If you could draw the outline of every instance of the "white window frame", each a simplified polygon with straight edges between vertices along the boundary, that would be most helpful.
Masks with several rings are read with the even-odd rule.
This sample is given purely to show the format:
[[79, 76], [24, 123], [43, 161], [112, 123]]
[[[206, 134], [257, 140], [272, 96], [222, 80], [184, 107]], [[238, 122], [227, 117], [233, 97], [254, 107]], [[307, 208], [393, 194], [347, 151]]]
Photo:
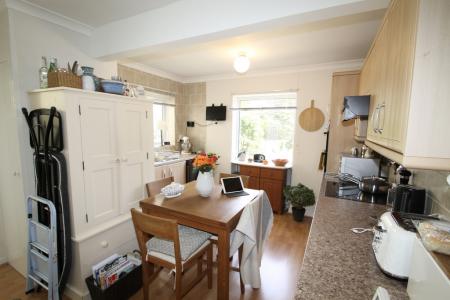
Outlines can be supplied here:
[[[290, 91], [268, 92], [263, 92], [240, 94], [233, 94], [232, 97], [232, 143], [231, 147], [232, 159], [236, 159], [239, 151], [240, 137], [240, 111], [247, 110], [285, 109], [290, 110], [295, 110], [295, 115], [297, 116], [298, 90], [288, 90]], [[290, 99], [295, 99], [295, 106], [284, 106], [268, 107], [240, 108], [240, 101], [245, 100], [245, 98], [251, 99], [255, 99], [259, 98], [262, 100], [265, 98], [269, 99], [273, 99], [275, 97], [286, 97]], [[295, 130], [294, 128], [293, 144], [295, 145]], [[294, 160], [294, 154], [292, 158]], [[292, 151], [294, 152], [294, 148]]]

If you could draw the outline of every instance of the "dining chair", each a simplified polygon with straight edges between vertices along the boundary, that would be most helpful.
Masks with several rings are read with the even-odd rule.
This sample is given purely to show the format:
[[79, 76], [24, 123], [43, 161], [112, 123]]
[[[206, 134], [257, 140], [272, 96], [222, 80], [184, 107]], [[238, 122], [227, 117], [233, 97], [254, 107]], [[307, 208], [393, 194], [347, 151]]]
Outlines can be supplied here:
[[[207, 275], [208, 290], [212, 288], [212, 245], [209, 240], [210, 234], [206, 232], [182, 225], [178, 225], [176, 220], [157, 217], [142, 213], [133, 208], [131, 210], [132, 218], [138, 243], [141, 253], [143, 276], [143, 286], [144, 300], [149, 300], [149, 285], [155, 279], [163, 267], [175, 271], [175, 289], [176, 299], [179, 300]], [[197, 277], [183, 289], [182, 278], [183, 273], [197, 263]], [[206, 253], [206, 270], [203, 270], [203, 260]], [[154, 269], [155, 265], [159, 267], [155, 273]]]
[[242, 182], [245, 188], [248, 188], [248, 184], [249, 182], [250, 176], [237, 174], [221, 173], [220, 172], [219, 179], [219, 180], [223, 178], [235, 177], [240, 176], [242, 178]]
[[146, 184], [146, 188], [148, 197], [152, 197], [160, 193], [162, 188], [168, 185], [174, 181], [174, 177], [172, 176], [170, 177], [169, 177], [158, 180], [153, 181]]

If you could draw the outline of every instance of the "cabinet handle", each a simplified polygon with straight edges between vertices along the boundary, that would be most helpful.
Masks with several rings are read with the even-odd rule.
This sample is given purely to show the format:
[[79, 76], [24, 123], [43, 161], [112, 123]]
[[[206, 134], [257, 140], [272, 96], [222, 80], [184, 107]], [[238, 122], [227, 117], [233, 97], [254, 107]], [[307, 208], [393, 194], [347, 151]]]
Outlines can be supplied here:
[[163, 178], [166, 178], [166, 173], [164, 169], [163, 172]]
[[382, 134], [384, 129], [385, 115], [385, 108], [386, 106], [384, 102], [381, 106], [380, 104], [379, 110], [379, 114], [378, 119], [380, 119], [381, 114], [381, 110], [383, 110], [383, 120], [381, 124], [381, 128], [380, 125], [380, 120], [378, 120], [378, 131], [381, 135]]
[[377, 120], [379, 112], [379, 105], [376, 106], [378, 107], [376, 107], [373, 115], [372, 116], [372, 128], [375, 133], [379, 132], [377, 131], [378, 129], [376, 125], [375, 126], [375, 121]]
[[120, 158], [117, 158], [113, 161], [116, 163], [120, 163]]
[[128, 158], [124, 157], [120, 160], [122, 160], [122, 162], [127, 162], [128, 160]]

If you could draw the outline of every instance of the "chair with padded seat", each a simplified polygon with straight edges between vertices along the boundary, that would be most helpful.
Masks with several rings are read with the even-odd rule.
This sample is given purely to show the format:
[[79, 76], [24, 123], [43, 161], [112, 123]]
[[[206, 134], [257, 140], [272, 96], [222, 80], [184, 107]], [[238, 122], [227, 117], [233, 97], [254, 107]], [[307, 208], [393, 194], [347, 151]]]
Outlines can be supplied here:
[[152, 197], [160, 193], [162, 188], [168, 185], [174, 181], [174, 177], [172, 176], [170, 177], [169, 177], [158, 180], [153, 181], [146, 184], [146, 188], [148, 197]]
[[248, 187], [250, 176], [237, 174], [224, 173], [220, 173], [219, 178], [219, 180], [223, 178], [236, 177], [241, 177], [244, 188], [248, 188]]
[[[155, 279], [162, 268], [166, 268], [175, 271], [175, 289], [176, 299], [178, 300], [188, 293], [192, 288], [206, 276], [209, 290], [212, 288], [212, 245], [209, 240], [210, 234], [206, 232], [178, 224], [176, 220], [161, 218], [142, 213], [133, 208], [131, 210], [132, 218], [141, 254], [143, 275], [143, 284], [144, 300], [149, 299], [149, 285]], [[197, 275], [194, 280], [184, 287], [182, 281], [183, 273], [196, 264], [197, 266]], [[206, 269], [203, 270], [204, 255], [206, 254]], [[155, 265], [159, 267], [157, 271], [154, 270]]]

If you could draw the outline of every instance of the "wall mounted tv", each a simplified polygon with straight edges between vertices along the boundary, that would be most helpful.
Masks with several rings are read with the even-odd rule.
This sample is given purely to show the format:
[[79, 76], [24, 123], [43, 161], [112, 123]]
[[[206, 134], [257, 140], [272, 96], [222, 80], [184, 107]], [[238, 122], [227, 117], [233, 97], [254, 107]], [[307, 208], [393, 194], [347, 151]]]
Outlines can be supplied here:
[[209, 121], [225, 121], [226, 119], [226, 106], [220, 105], [221, 106], [217, 106], [211, 105], [213, 106], [207, 106], [206, 109], [206, 120]]

